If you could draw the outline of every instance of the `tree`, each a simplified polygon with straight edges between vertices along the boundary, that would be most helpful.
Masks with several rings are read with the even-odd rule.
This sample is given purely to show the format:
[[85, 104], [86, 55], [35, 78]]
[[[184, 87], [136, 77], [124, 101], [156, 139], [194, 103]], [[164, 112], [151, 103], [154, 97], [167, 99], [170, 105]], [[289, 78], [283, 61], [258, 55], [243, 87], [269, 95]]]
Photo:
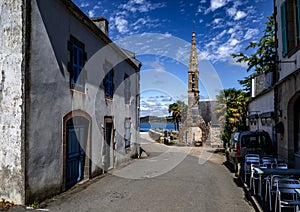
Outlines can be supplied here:
[[176, 102], [178, 105], [179, 109], [181, 113], [181, 122], [182, 120], [184, 121], [187, 117], [188, 106], [184, 103], [184, 101], [177, 100]]
[[232, 54], [233, 58], [237, 58], [236, 62], [241, 63], [245, 62], [248, 65], [247, 72], [252, 70], [254, 73], [244, 79], [239, 81], [241, 85], [243, 85], [246, 91], [250, 91], [250, 82], [251, 78], [257, 74], [270, 72], [275, 70], [276, 66], [276, 53], [275, 30], [275, 26], [274, 15], [267, 17], [268, 21], [264, 24], [267, 24], [262, 37], [258, 42], [252, 42], [247, 46], [245, 50], [254, 49], [254, 53], [249, 56], [241, 52], [237, 54]]
[[217, 94], [217, 99], [219, 102], [220, 107], [215, 111], [217, 114], [220, 121], [223, 122], [223, 130], [221, 134], [221, 137], [225, 145], [230, 139], [232, 133], [236, 131], [240, 131], [247, 130], [246, 122], [247, 114], [247, 110], [249, 99], [249, 94], [241, 90], [238, 90], [234, 88], [226, 89], [222, 90], [218, 96]]
[[181, 112], [179, 108], [177, 103], [174, 103], [169, 105], [169, 110], [168, 108], [169, 113], [172, 113], [172, 116], [174, 124], [174, 130], [179, 130], [179, 123], [181, 115]]
[[174, 124], [174, 128], [175, 130], [179, 131], [179, 122], [180, 122], [182, 117], [186, 118], [187, 112], [187, 106], [183, 101], [179, 101], [179, 99], [177, 102], [169, 105], [169, 110], [168, 108], [169, 113], [172, 113], [172, 116]]

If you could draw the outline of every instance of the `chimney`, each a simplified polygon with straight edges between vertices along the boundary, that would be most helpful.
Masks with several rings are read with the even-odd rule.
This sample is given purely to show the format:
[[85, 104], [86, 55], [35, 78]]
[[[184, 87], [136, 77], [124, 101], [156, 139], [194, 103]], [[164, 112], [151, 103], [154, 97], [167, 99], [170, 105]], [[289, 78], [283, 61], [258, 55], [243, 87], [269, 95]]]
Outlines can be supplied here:
[[91, 19], [94, 23], [102, 32], [108, 36], [108, 24], [109, 24], [106, 18], [102, 17], [97, 17], [99, 18], [91, 18]]

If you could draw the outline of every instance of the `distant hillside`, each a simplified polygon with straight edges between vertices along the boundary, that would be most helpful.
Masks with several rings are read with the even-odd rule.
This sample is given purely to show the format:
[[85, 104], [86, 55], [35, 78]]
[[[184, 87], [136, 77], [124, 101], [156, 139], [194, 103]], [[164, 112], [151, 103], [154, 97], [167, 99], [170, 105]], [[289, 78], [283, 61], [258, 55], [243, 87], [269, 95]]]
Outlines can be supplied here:
[[147, 116], [143, 117], [140, 117], [140, 122], [173, 122], [172, 117], [172, 116], [161, 117], [153, 116]]

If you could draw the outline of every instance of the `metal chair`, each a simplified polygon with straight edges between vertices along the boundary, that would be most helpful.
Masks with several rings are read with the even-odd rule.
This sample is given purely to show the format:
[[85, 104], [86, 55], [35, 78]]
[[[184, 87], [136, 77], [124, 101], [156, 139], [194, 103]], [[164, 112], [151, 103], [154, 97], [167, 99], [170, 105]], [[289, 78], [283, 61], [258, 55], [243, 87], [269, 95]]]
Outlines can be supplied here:
[[280, 163], [278, 164], [277, 164], [276, 168], [279, 169], [288, 169], [288, 165], [285, 163]]
[[279, 180], [290, 180], [290, 178], [289, 176], [275, 175], [271, 175], [273, 176], [268, 176], [264, 178], [265, 184], [265, 201], [266, 203], [268, 199], [269, 201], [269, 208], [271, 212], [272, 210], [272, 197], [275, 192], [276, 194], [277, 185]]
[[245, 154], [244, 170], [244, 180], [246, 183], [247, 179], [247, 175], [251, 175], [251, 164], [255, 164], [259, 165], [260, 163], [260, 159], [258, 154], [247, 154], [246, 156]]
[[[273, 175], [272, 177], [268, 176], [264, 178], [265, 184], [265, 200], [266, 202], [269, 198], [269, 207], [271, 211], [272, 209], [272, 197], [275, 192], [276, 192], [276, 188], [278, 180], [282, 180], [286, 179], [288, 180], [291, 178], [288, 176]], [[288, 165], [285, 163], [281, 163], [283, 162], [276, 164], [272, 164], [272, 168], [281, 169], [288, 169]]]
[[300, 189], [300, 183], [298, 180], [290, 179], [279, 179], [277, 183], [276, 195], [275, 206], [275, 210], [276, 212], [278, 207], [279, 208], [279, 212], [281, 212], [281, 208], [286, 207], [292, 207], [298, 211], [298, 206], [300, 205], [300, 201], [298, 199], [298, 195], [295, 189]]
[[276, 158], [270, 157], [262, 157], [261, 159], [261, 163], [265, 165], [267, 165], [268, 168], [274, 168], [272, 167], [276, 166], [277, 162]]
[[256, 182], [254, 182], [259, 180], [259, 174], [258, 176], [256, 172], [255, 174], [254, 168], [256, 167], [262, 169], [264, 169], [269, 168], [265, 165], [260, 164], [251, 164], [251, 170], [250, 185], [250, 189], [253, 190], [253, 194], [256, 195]]

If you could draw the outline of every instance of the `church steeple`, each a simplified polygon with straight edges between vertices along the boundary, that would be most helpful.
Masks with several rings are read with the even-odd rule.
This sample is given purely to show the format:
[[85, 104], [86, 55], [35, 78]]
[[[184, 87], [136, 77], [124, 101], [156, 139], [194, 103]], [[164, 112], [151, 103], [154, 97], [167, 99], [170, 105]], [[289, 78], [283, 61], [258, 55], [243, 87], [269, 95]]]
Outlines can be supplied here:
[[198, 78], [199, 73], [198, 68], [198, 58], [196, 44], [196, 36], [195, 32], [192, 32], [192, 42], [190, 54], [190, 58], [188, 74], [188, 106], [190, 109], [194, 106], [198, 106], [199, 102], [199, 97]]

